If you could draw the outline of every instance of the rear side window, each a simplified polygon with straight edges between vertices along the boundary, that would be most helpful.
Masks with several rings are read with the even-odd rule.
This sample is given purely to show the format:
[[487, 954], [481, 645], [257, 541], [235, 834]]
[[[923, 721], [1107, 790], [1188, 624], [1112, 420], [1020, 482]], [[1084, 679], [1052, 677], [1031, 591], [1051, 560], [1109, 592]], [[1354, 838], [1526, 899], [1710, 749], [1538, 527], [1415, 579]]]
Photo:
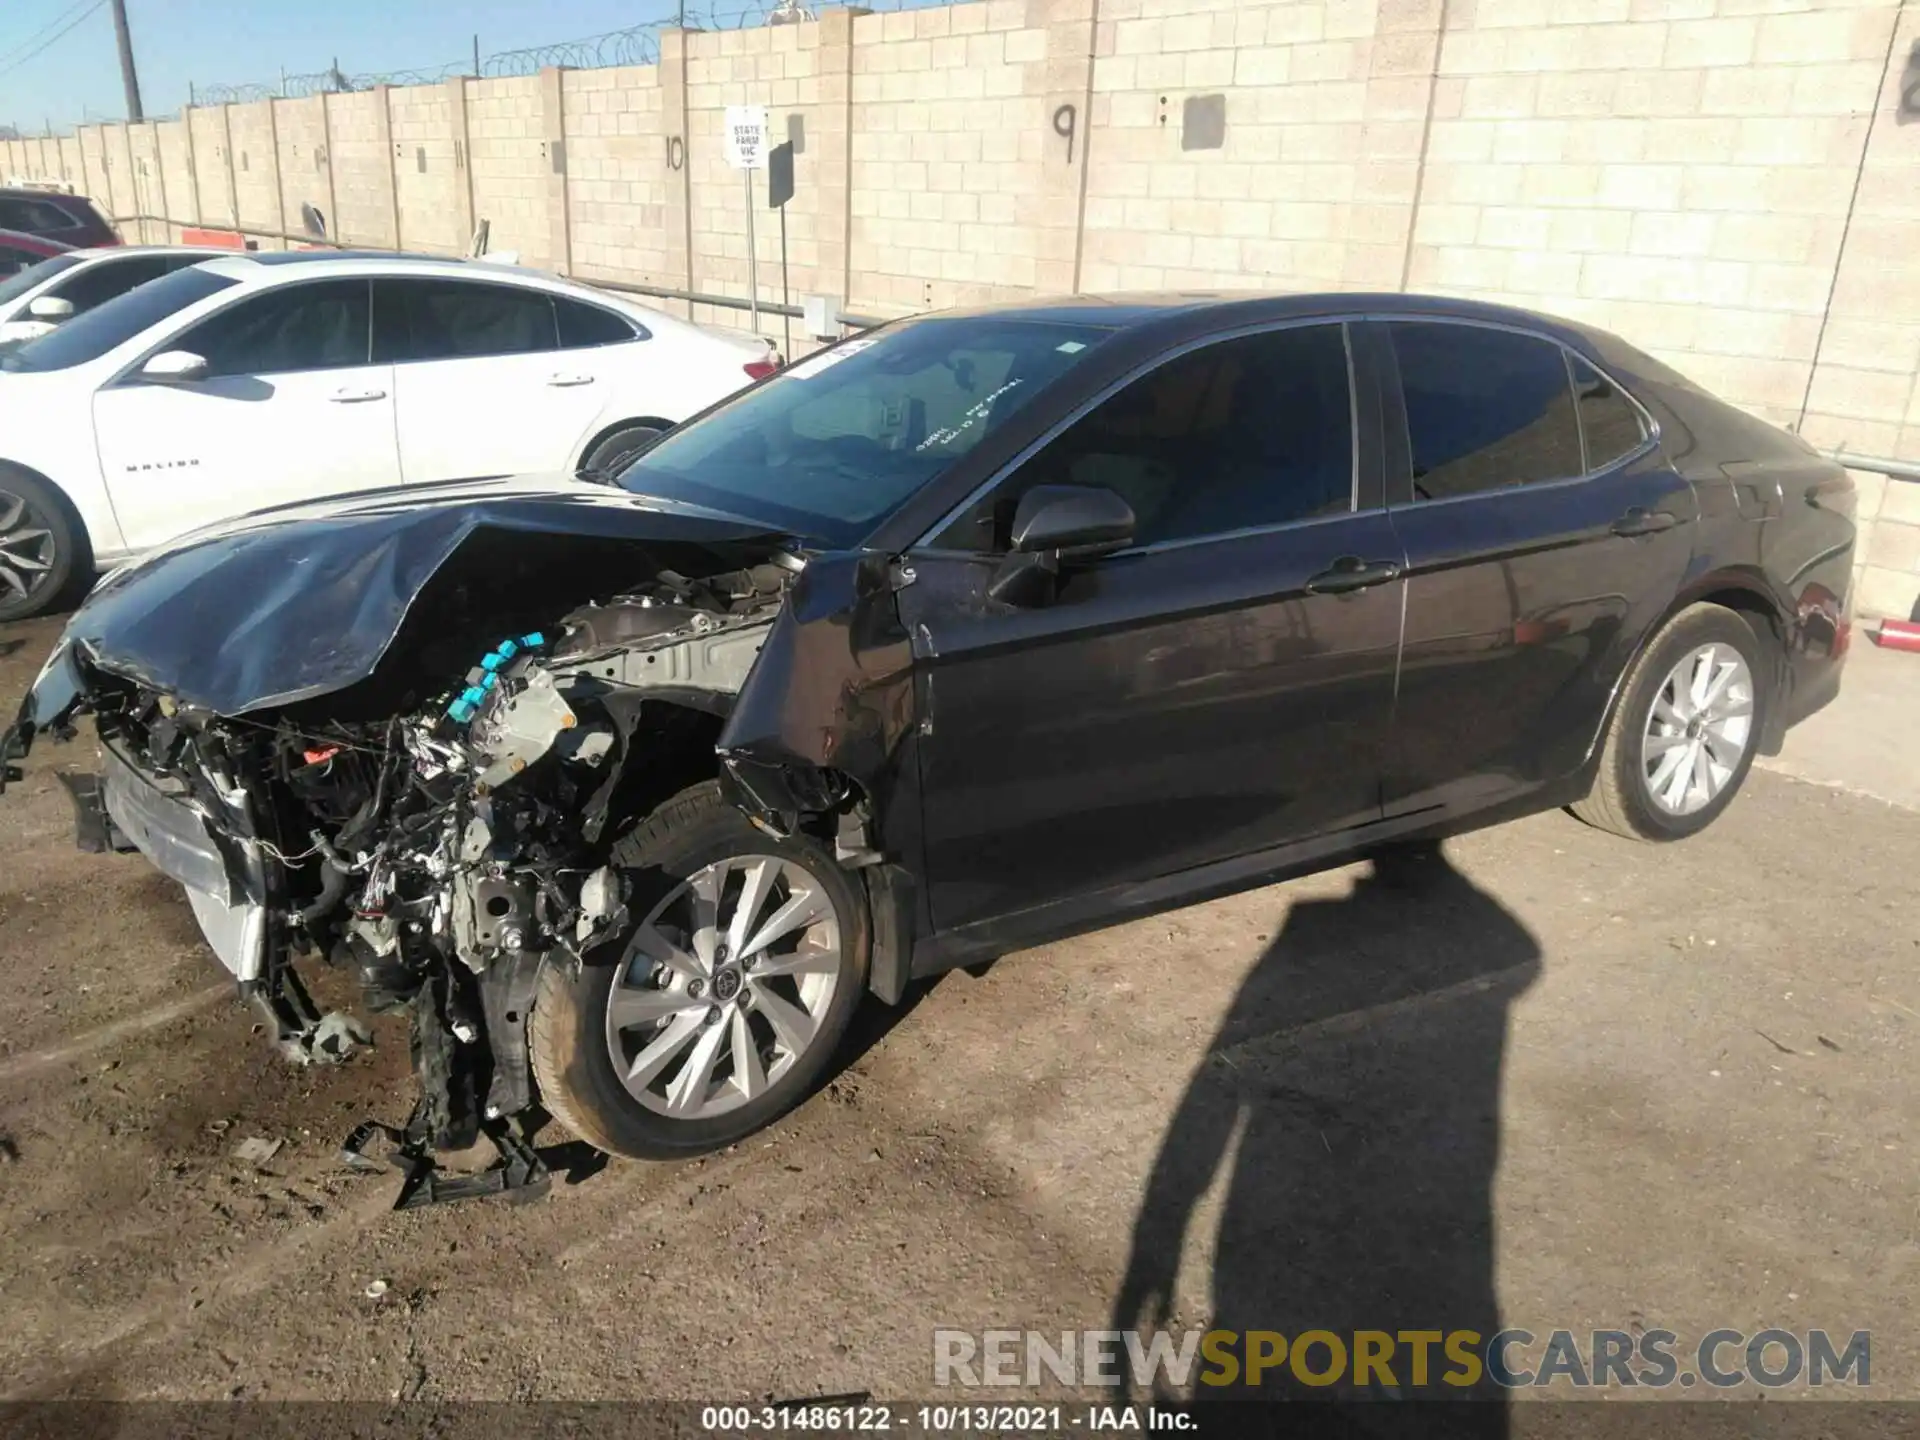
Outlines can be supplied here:
[[380, 319], [374, 352], [381, 363], [478, 358], [553, 351], [558, 345], [554, 303], [543, 291], [500, 285], [452, 280], [383, 280], [378, 282]]
[[279, 287], [220, 311], [165, 346], [201, 355], [207, 360], [211, 376], [266, 375], [362, 366], [368, 364], [370, 324], [369, 284], [365, 279], [319, 282]]
[[1417, 500], [1443, 499], [1582, 474], [1586, 468], [1564, 352], [1557, 343], [1538, 337], [1484, 327], [1430, 322], [1394, 322], [1389, 325], [1400, 373], [1411, 450], [1413, 493]]
[[564, 349], [586, 348], [630, 342], [638, 336], [635, 325], [622, 316], [601, 307], [557, 296], [552, 299], [557, 321], [560, 347]]
[[46, 201], [18, 198], [0, 198], [0, 228], [40, 234], [80, 228], [80, 222], [58, 205]]
[[1175, 357], [1121, 389], [1059, 435], [997, 490], [947, 528], [936, 542], [941, 548], [1004, 550], [1019, 498], [1035, 484], [1103, 486], [1126, 498], [1136, 517], [1136, 544], [1195, 539], [1349, 512], [1353, 495], [1353, 424], [1347, 353], [1342, 325], [1327, 324], [1287, 328], [1207, 345]]
[[1578, 356], [1570, 356], [1579, 420], [1584, 437], [1587, 470], [1598, 472], [1638, 448], [1645, 441], [1646, 433], [1639, 413], [1614, 384]]
[[176, 258], [164, 255], [142, 255], [121, 260], [109, 260], [83, 269], [68, 279], [50, 287], [46, 294], [68, 300], [78, 314], [177, 268]]

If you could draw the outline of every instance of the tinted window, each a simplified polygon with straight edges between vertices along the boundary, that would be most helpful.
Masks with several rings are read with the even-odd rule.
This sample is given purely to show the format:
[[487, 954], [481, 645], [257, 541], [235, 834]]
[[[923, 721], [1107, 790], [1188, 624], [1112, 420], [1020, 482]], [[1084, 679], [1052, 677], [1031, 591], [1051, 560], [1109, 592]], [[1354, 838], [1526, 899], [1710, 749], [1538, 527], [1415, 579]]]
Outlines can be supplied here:
[[46, 257], [20, 249], [0, 244], [0, 276], [11, 277], [29, 269]]
[[4, 304], [30, 291], [62, 272], [80, 263], [79, 258], [72, 255], [61, 255], [50, 258], [39, 259], [35, 264], [0, 283], [0, 304]]
[[1431, 322], [1397, 322], [1390, 325], [1402, 383], [1412, 455], [1413, 494], [1420, 499], [1446, 498], [1536, 481], [1578, 476], [1584, 469], [1578, 427], [1563, 349], [1552, 341], [1496, 329]]
[[343, 280], [286, 286], [241, 301], [193, 327], [165, 347], [199, 354], [207, 360], [211, 376], [276, 374], [357, 366], [368, 364], [370, 323], [369, 286], [367, 280]]
[[1580, 425], [1584, 436], [1587, 470], [1594, 471], [1602, 469], [1639, 447], [1646, 437], [1638, 411], [1612, 383], [1577, 356], [1570, 356]]
[[380, 325], [375, 347], [376, 359], [399, 361], [446, 360], [551, 351], [558, 345], [553, 303], [543, 291], [463, 281], [423, 280], [380, 280]]
[[177, 267], [176, 258], [163, 255], [140, 255], [92, 265], [51, 287], [46, 294], [70, 301], [77, 314], [160, 276]]
[[79, 228], [80, 222], [69, 215], [59, 206], [45, 201], [14, 198], [0, 198], [0, 228], [39, 233]]
[[618, 478], [627, 490], [742, 516], [835, 546], [853, 543], [922, 487], [938, 478], [1111, 334], [1103, 326], [1030, 320], [988, 314], [903, 322], [805, 359], [693, 424], [670, 433], [633, 462]]
[[565, 349], [582, 348], [629, 342], [636, 337], [636, 327], [625, 318], [601, 307], [556, 296], [552, 300], [558, 323], [560, 347]]
[[43, 371], [63, 369], [97, 359], [182, 309], [234, 285], [238, 282], [197, 267], [178, 271], [130, 291], [63, 324], [46, 335], [0, 358], [0, 369]]
[[1347, 355], [1342, 326], [1320, 325], [1290, 328], [1210, 345], [1176, 357], [1117, 392], [1047, 445], [1009, 481], [936, 537], [940, 548], [1004, 550], [1019, 497], [1035, 484], [1102, 485], [1122, 495], [1135, 511], [1137, 543], [1148, 544], [1275, 525], [1351, 510], [1353, 489], [1352, 422]]

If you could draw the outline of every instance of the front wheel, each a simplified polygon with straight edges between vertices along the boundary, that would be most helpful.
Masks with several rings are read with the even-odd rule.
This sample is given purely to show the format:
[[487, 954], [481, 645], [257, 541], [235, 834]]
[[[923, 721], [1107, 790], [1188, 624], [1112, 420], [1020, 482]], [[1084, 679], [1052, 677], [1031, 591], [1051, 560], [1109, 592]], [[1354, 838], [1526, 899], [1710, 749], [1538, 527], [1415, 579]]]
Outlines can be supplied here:
[[629, 463], [665, 432], [658, 426], [637, 423], [619, 429], [603, 438], [583, 457], [580, 468], [583, 473], [607, 481], [615, 480]]
[[607, 1152], [643, 1159], [677, 1159], [725, 1146], [769, 1123], [806, 1095], [832, 1058], [866, 987], [869, 943], [865, 898], [824, 847], [803, 835], [781, 840], [757, 831], [708, 781], [669, 800], [615, 847], [613, 861], [629, 881], [628, 908], [638, 921], [610, 962], [544, 971], [531, 1025], [532, 1062], [545, 1106], [569, 1129]]
[[1750, 770], [1766, 704], [1766, 654], [1753, 627], [1739, 614], [1718, 605], [1702, 603], [1688, 607], [1668, 622], [1634, 665], [1608, 730], [1593, 791], [1570, 808], [1584, 821], [1626, 837], [1658, 841], [1685, 838], [1707, 827], [1731, 802]]
[[0, 465], [0, 622], [23, 619], [42, 613], [62, 595], [75, 571], [80, 539], [65, 510], [46, 486], [34, 476]]

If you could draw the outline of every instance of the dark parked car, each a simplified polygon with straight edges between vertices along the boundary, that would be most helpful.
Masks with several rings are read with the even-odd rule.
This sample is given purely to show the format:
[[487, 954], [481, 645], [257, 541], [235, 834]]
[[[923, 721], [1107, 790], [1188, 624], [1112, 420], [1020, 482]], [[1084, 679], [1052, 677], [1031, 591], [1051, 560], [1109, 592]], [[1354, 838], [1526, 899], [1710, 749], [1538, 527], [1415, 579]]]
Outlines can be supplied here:
[[410, 1011], [422, 1098], [407, 1139], [452, 1148], [486, 1128], [532, 1173], [506, 1122], [538, 1103], [607, 1151], [670, 1158], [732, 1142], [790, 1107], [821, 1074], [864, 992], [897, 1002], [909, 980], [1089, 927], [1552, 806], [1629, 837], [1676, 841], [1713, 822], [1785, 729], [1836, 694], [1847, 638], [1854, 495], [1845, 471], [1604, 332], [1511, 310], [1414, 296], [1089, 298], [912, 318], [808, 358], [664, 437], [607, 486], [506, 481], [395, 490], [246, 518], [113, 574], [74, 617], [13, 731], [13, 754], [90, 710], [103, 743], [104, 778], [74, 785], [86, 843], [136, 847], [186, 887], [210, 942], [296, 1056], [337, 1054], [354, 1028], [314, 1013], [292, 965], [305, 952], [358, 969], [373, 1008]]
[[73, 248], [113, 246], [121, 243], [119, 235], [89, 198], [55, 191], [26, 188], [0, 188], [0, 228], [40, 236]]

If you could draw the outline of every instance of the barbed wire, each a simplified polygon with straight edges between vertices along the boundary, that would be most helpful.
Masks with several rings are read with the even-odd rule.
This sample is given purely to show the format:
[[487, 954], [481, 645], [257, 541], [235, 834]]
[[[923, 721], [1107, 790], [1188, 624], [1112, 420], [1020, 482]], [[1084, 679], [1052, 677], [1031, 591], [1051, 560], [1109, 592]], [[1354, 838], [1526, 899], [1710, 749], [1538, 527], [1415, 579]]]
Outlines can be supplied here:
[[[476, 70], [484, 78], [526, 77], [550, 67], [591, 69], [659, 63], [659, 33], [682, 24], [689, 30], [720, 31], [818, 19], [818, 0], [769, 0], [743, 7], [722, 8], [711, 0], [694, 0], [661, 19], [589, 37], [491, 54], [481, 59]], [[284, 75], [280, 81], [194, 86], [191, 93], [197, 104], [251, 103], [276, 98], [305, 98], [318, 94], [368, 90], [382, 84], [394, 86], [430, 85], [476, 73], [473, 61], [458, 61], [435, 67], [372, 73], [345, 73], [336, 64], [323, 71]], [[926, 8], [947, 0], [860, 0], [863, 8], [880, 12]]]

